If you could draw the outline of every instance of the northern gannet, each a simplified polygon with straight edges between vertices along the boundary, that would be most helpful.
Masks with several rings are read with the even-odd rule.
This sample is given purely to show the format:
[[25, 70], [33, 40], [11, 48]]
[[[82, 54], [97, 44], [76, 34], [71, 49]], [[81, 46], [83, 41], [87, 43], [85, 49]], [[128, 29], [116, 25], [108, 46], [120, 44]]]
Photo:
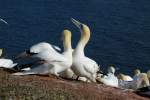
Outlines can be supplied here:
[[58, 76], [59, 76], [59, 73], [71, 67], [72, 63], [72, 56], [71, 39], [71, 32], [69, 30], [65, 30], [61, 33], [63, 33], [63, 40], [64, 38], [63, 44], [66, 49], [63, 50], [65, 51], [61, 54], [56, 51], [49, 43], [42, 42], [32, 46], [30, 49], [30, 50], [27, 51], [18, 56], [19, 57], [26, 56], [24, 55], [29, 56], [36, 57], [41, 59], [44, 60], [44, 63], [28, 71], [21, 72], [12, 74], [15, 75], [20, 75], [37, 74], [52, 74]]
[[133, 78], [131, 76], [120, 73], [118, 76], [118, 79], [125, 81], [133, 81]]
[[134, 72], [133, 80], [136, 80], [141, 73], [142, 72], [138, 69], [135, 69]]
[[93, 60], [85, 56], [84, 51], [84, 49], [90, 38], [90, 30], [88, 26], [84, 24], [83, 24], [76, 20], [72, 18], [73, 19], [71, 19], [74, 24], [79, 28], [81, 33], [81, 37], [75, 49], [74, 48], [73, 56], [73, 60], [72, 69], [77, 76], [85, 77], [91, 81], [93, 82], [97, 82], [96, 81], [97, 72], [99, 71], [99, 67], [97, 63]]
[[135, 71], [134, 69], [134, 73], [133, 80], [135, 81], [139, 81], [140, 77], [142, 77], [143, 81], [141, 84], [143, 85], [140, 87], [144, 87], [149, 85], [149, 80], [148, 82], [149, 78], [147, 73], [141, 73], [140, 69], [136, 69]]
[[[1, 58], [0, 59], [0, 67], [5, 68], [12, 68], [18, 64], [16, 63], [14, 63], [11, 59]], [[3, 49], [0, 49], [0, 55], [1, 57], [3, 53]]]
[[120, 88], [131, 89], [136, 90], [136, 89], [144, 87], [149, 86], [149, 81], [147, 75], [148, 74], [142, 73], [141, 73], [137, 76], [139, 77], [134, 78], [133, 81], [127, 81], [119, 80], [119, 86]]
[[108, 71], [107, 75], [103, 75], [101, 76], [100, 74], [100, 78], [98, 75], [97, 80], [106, 85], [113, 86], [114, 87], [118, 87], [118, 78], [114, 75], [115, 73], [115, 68], [112, 66], [111, 65], [108, 69]]

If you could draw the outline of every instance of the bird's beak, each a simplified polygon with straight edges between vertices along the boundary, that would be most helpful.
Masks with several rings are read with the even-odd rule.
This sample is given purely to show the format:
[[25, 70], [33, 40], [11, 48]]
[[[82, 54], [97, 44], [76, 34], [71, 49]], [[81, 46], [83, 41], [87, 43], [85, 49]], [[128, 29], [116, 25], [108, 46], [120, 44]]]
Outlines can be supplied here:
[[71, 21], [80, 29], [81, 29], [82, 23], [72, 18], [71, 17]]
[[15, 57], [15, 60], [23, 58], [26, 58], [30, 56], [31, 55], [27, 54], [26, 50], [25, 52], [23, 52], [19, 54]]

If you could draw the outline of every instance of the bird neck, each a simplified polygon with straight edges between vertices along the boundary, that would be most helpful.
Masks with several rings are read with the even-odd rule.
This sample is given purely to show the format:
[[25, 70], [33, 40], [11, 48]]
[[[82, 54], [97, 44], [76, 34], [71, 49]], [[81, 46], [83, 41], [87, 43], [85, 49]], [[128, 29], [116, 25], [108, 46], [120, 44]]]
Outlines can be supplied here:
[[84, 55], [84, 49], [90, 38], [90, 32], [82, 32], [81, 37], [78, 43], [76, 49], [77, 47], [76, 52], [77, 52]]
[[66, 38], [63, 43], [64, 48], [64, 52], [65, 51], [71, 50], [72, 52], [71, 39], [70, 38]]

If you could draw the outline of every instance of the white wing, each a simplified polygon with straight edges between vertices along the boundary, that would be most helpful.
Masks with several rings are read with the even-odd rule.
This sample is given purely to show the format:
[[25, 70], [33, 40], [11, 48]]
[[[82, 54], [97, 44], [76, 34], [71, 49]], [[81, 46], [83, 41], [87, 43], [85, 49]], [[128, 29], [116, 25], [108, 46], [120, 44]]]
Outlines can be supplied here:
[[80, 62], [83, 62], [84, 69], [88, 72], [94, 74], [92, 73], [97, 73], [95, 72], [99, 71], [99, 67], [95, 61], [87, 57], [86, 57]]
[[124, 77], [126, 77], [126, 81], [133, 81], [133, 78], [127, 75]]
[[9, 59], [2, 59], [4, 58], [0, 59], [0, 67], [9, 68], [11, 68], [17, 65], [17, 63], [13, 63], [13, 61]]
[[[30, 49], [31, 52], [36, 53], [40, 53], [35, 56], [37, 57], [45, 60], [52, 61], [61, 62], [62, 61], [66, 61], [66, 58], [60, 53], [55, 50], [53, 45], [50, 44], [45, 42], [40, 42], [42, 43], [39, 43], [35, 45], [33, 45]], [[40, 52], [41, 51], [43, 52]]]
[[113, 74], [109, 73], [108, 75], [107, 73], [107, 76], [100, 78], [100, 81], [106, 85], [117, 87], [118, 87], [118, 78]]

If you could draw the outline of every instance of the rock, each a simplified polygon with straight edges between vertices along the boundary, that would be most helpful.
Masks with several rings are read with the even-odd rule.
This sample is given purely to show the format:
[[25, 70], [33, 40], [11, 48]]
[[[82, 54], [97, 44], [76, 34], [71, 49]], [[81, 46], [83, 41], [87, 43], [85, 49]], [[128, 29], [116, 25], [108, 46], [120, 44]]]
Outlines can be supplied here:
[[149, 98], [142, 97], [136, 94], [132, 91], [119, 89], [120, 88], [115, 88], [107, 86], [101, 84], [89, 83], [85, 83], [77, 81], [72, 80], [60, 79], [55, 78], [57, 77], [51, 76], [41, 76], [37, 75], [19, 76], [13, 76], [12, 77], [11, 72], [8, 72], [5, 70], [0, 69], [0, 100], [3, 99], [8, 100], [6, 99], [19, 100], [44, 100], [149, 100]]

